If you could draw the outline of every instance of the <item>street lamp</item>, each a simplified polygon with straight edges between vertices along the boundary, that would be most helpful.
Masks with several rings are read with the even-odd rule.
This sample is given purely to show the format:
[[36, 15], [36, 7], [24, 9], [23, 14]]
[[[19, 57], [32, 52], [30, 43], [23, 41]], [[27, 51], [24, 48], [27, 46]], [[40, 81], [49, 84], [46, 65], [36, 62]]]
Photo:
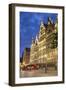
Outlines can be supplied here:
[[47, 55], [47, 54], [45, 54], [44, 56], [46, 59]]

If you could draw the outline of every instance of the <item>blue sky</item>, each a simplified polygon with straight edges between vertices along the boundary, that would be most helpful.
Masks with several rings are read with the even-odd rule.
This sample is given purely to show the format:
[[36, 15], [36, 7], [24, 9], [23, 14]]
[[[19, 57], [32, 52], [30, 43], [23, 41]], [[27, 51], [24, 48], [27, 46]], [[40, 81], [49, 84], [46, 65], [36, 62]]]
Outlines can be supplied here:
[[32, 36], [34, 39], [37, 33], [38, 33], [40, 28], [40, 23], [42, 19], [44, 23], [47, 24], [48, 20], [48, 17], [50, 17], [53, 21], [55, 23], [57, 15], [57, 12], [56, 14], [54, 13], [55, 14], [51, 13], [39, 13], [35, 12], [37, 13], [31, 12], [20, 12], [20, 56], [21, 58], [23, 51], [24, 53], [24, 48], [30, 48], [32, 39]]

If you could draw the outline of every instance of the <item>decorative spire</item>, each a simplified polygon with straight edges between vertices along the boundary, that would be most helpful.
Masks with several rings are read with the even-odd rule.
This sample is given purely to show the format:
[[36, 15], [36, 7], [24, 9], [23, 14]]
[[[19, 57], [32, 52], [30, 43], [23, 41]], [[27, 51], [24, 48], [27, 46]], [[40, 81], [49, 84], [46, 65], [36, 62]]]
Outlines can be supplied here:
[[35, 41], [33, 37], [32, 38], [32, 43], [35, 43]]
[[45, 22], [41, 21], [40, 26], [40, 30], [45, 29], [44, 23]]
[[51, 19], [52, 18], [48, 17], [48, 21], [51, 21]]
[[35, 43], [38, 44], [38, 36], [36, 35]]
[[50, 17], [48, 17], [48, 25], [52, 23], [52, 21]]
[[36, 41], [38, 41], [38, 35], [36, 35]]
[[55, 32], [58, 32], [58, 17], [56, 17], [55, 28]]
[[43, 26], [43, 21], [41, 21], [41, 25]]
[[43, 27], [44, 26], [44, 22], [42, 21], [41, 20], [40, 26]]

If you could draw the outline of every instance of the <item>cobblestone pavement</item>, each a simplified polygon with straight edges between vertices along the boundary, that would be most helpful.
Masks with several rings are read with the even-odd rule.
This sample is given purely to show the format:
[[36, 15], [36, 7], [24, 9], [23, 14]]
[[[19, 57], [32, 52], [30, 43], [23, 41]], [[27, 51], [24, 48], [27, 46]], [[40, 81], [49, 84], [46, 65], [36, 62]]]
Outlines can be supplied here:
[[35, 70], [28, 71], [30, 70], [26, 71], [20, 71], [20, 77], [37, 77], [50, 76], [56, 76], [57, 74], [57, 70], [56, 70], [53, 68], [48, 68], [47, 72], [46, 73], [44, 67], [43, 69]]

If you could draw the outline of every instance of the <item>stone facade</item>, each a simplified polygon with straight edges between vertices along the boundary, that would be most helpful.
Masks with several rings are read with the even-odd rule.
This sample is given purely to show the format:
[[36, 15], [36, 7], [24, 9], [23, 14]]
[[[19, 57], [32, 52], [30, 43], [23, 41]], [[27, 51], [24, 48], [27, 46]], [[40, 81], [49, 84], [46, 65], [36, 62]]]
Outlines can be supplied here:
[[39, 33], [36, 35], [36, 39], [33, 39], [32, 37], [32, 43], [30, 53], [30, 63], [46, 63], [50, 62], [57, 63], [58, 53], [58, 48], [57, 50], [58, 42], [58, 21], [57, 19], [55, 23], [52, 23], [54, 22], [50, 19], [52, 18], [48, 18], [48, 23], [46, 24], [42, 21], [41, 21]]
[[22, 63], [27, 65], [28, 63], [29, 65], [30, 59], [30, 48], [25, 48], [23, 58]]

